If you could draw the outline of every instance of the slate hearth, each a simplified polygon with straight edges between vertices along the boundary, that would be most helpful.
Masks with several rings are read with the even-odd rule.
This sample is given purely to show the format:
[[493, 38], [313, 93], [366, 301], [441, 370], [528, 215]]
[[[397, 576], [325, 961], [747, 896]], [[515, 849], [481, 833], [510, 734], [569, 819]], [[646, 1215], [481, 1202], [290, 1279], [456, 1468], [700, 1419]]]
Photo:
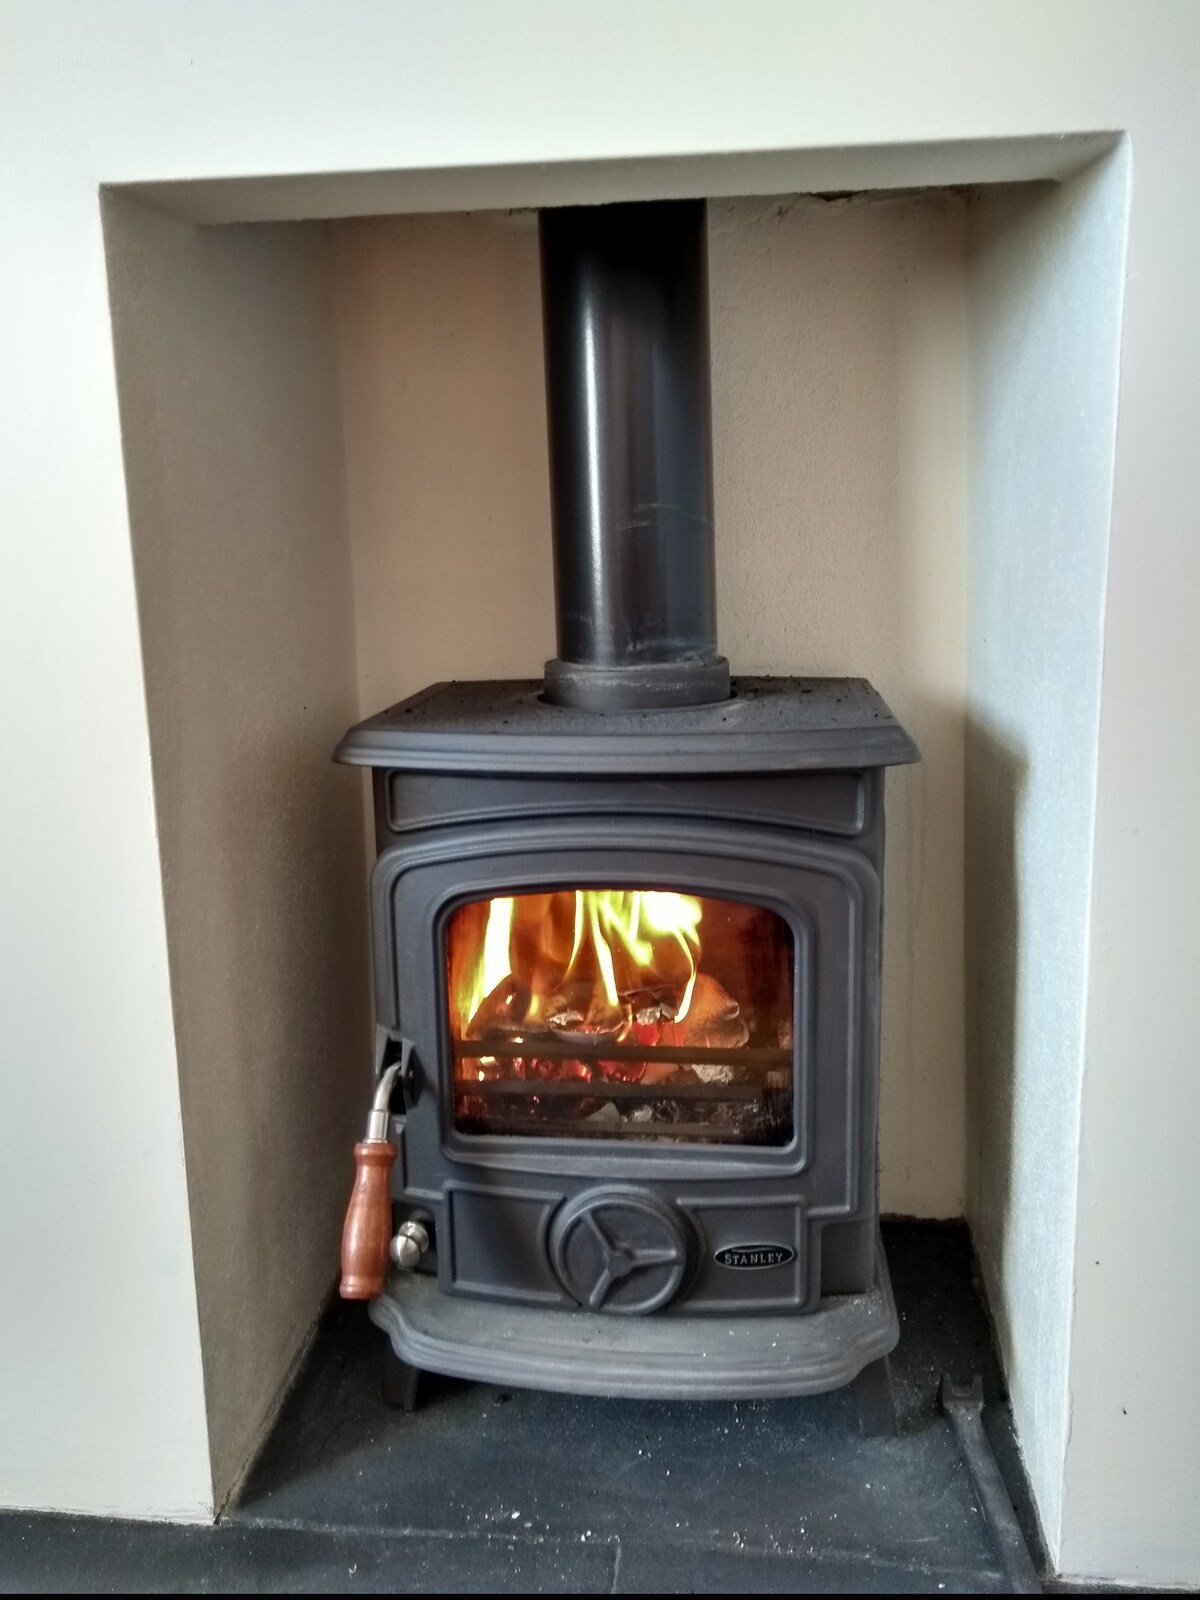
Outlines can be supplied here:
[[935, 1409], [938, 1374], [983, 1372], [992, 1440], [1028, 1530], [1023, 1484], [984, 1314], [972, 1284], [966, 1231], [957, 1225], [885, 1224], [885, 1238], [903, 1328], [894, 1366], [901, 1430], [898, 1439], [860, 1438], [849, 1391], [796, 1400], [677, 1404], [573, 1397], [430, 1378], [416, 1414], [388, 1411], [379, 1398], [381, 1350], [362, 1306], [334, 1305], [325, 1317], [308, 1360], [236, 1505], [215, 1528], [180, 1528], [13, 1514], [0, 1517], [0, 1590], [247, 1592], [1005, 1592], [1005, 1581], [949, 1427]]

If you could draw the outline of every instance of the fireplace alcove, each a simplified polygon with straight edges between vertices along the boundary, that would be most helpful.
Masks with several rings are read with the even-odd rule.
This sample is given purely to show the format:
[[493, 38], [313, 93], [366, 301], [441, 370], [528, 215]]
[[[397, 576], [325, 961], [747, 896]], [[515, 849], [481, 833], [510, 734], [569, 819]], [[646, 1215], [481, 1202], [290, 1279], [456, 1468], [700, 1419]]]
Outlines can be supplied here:
[[[925, 767], [895, 783], [890, 813], [881, 1157], [883, 1210], [971, 1217], [1021, 1414], [1022, 1361], [1060, 1359], [1026, 1343], [1030, 1316], [1054, 1323], [1056, 1284], [1029, 1267], [1067, 1197], [1077, 1070], [1101, 623], [1121, 257], [1123, 157], [1086, 140], [1043, 148], [860, 153], [849, 180], [801, 157], [679, 170], [500, 175], [363, 194], [326, 178], [314, 191], [178, 185], [106, 197], [105, 223], [167, 918], [209, 1421], [219, 1498], [243, 1469], [332, 1281], [352, 1144], [370, 1087], [364, 807], [328, 753], [347, 724], [437, 677], [535, 676], [552, 648], [533, 234], [525, 208], [547, 199], [697, 191], [727, 197], [713, 202], [713, 337], [722, 644], [745, 670], [868, 672], [919, 740]], [[801, 190], [864, 190], [832, 202]], [[1082, 384], [1098, 403], [1071, 405]]]

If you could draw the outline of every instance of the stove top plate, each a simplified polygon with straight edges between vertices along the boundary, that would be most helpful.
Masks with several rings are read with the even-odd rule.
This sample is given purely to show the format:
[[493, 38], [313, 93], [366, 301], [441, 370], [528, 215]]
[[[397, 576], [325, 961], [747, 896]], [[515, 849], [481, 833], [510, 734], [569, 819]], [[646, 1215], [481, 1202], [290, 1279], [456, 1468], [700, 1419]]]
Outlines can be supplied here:
[[710, 705], [662, 710], [597, 713], [553, 705], [542, 699], [540, 679], [438, 683], [347, 731], [334, 757], [347, 764], [411, 771], [594, 775], [771, 772], [879, 767], [918, 761], [918, 749], [873, 687], [864, 679], [745, 677], [734, 679], [730, 700]]

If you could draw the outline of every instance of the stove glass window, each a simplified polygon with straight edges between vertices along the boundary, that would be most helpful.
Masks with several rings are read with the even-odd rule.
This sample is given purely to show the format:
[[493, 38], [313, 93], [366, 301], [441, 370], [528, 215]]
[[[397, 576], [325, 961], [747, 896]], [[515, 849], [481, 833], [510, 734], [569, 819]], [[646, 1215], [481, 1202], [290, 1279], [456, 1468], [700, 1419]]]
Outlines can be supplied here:
[[612, 1139], [645, 1142], [783, 1146], [793, 1139], [793, 940], [783, 918], [762, 907], [715, 898], [642, 888], [588, 889], [493, 898], [461, 905], [450, 917], [447, 944], [447, 973], [453, 1055], [455, 1127], [466, 1134]]

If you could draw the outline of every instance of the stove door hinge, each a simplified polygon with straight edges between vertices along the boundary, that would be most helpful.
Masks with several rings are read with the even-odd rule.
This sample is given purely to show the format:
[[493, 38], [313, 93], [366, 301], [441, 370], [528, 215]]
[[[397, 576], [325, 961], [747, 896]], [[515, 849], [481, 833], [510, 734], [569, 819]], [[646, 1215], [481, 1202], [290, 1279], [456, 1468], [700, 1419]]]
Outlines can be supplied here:
[[411, 1109], [417, 1097], [418, 1082], [413, 1041], [394, 1034], [384, 1027], [376, 1025], [375, 1070], [378, 1090], [383, 1091], [385, 1076], [390, 1078], [388, 1093], [390, 1098], [390, 1087], [399, 1087], [403, 1102], [403, 1112]]

